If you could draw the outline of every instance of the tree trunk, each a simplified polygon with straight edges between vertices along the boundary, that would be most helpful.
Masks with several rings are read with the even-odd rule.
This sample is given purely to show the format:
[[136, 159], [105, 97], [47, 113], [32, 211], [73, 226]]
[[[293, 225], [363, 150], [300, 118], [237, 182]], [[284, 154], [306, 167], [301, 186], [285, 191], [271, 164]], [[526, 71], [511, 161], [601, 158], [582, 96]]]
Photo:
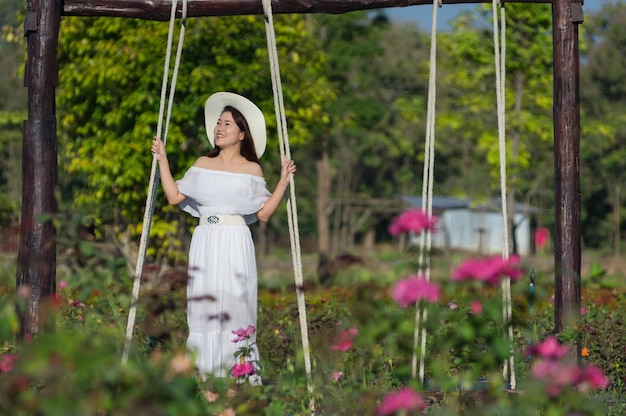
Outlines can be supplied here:
[[615, 259], [618, 259], [620, 255], [621, 229], [621, 220], [622, 198], [621, 185], [618, 181], [613, 187], [614, 189], [613, 205], [614, 227], [614, 231], [613, 254]]
[[[519, 152], [520, 134], [519, 127], [521, 124], [522, 102], [525, 84], [525, 77], [523, 73], [518, 73], [515, 77], [515, 94], [514, 115], [517, 120], [516, 127], [512, 132], [511, 159], [515, 161], [519, 160]], [[518, 246], [516, 234], [516, 209], [515, 205], [516, 201], [516, 194], [517, 170], [515, 166], [511, 171], [508, 181], [508, 201], [509, 233], [511, 244], [510, 252], [518, 255]]]
[[317, 174], [317, 199], [316, 203], [317, 217], [317, 243], [319, 256], [318, 267], [318, 278], [321, 284], [329, 279], [331, 273], [330, 266], [330, 224], [328, 214], [328, 208], [330, 203], [331, 183], [330, 165], [327, 142], [325, 141], [323, 147], [322, 153], [320, 157], [316, 162]]

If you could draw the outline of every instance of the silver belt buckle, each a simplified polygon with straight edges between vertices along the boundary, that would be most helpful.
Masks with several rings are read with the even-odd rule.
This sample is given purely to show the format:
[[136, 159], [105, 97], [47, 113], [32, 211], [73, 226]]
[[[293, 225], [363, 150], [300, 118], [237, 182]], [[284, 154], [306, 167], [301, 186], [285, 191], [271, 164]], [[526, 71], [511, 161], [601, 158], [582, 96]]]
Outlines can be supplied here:
[[207, 217], [207, 223], [210, 224], [218, 224], [221, 222], [221, 218], [219, 216], [215, 215], [211, 215]]

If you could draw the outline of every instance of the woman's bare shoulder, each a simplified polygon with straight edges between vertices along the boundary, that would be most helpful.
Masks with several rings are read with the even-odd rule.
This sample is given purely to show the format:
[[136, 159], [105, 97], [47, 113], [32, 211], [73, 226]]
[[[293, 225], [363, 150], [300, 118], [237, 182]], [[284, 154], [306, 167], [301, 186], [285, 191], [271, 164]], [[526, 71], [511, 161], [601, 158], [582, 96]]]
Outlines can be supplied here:
[[215, 160], [206, 156], [201, 156], [194, 162], [193, 166], [208, 169], [215, 167]]
[[211, 158], [206, 156], [202, 156], [194, 162], [193, 166], [206, 169], [236, 173], [247, 174], [262, 177], [264, 176], [262, 168], [260, 164], [255, 162], [249, 161], [242, 158], [242, 161], [235, 163], [226, 165], [216, 158]]
[[255, 162], [248, 161], [246, 165], [247, 172], [246, 173], [256, 176], [262, 177], [264, 176], [262, 168], [260, 164]]

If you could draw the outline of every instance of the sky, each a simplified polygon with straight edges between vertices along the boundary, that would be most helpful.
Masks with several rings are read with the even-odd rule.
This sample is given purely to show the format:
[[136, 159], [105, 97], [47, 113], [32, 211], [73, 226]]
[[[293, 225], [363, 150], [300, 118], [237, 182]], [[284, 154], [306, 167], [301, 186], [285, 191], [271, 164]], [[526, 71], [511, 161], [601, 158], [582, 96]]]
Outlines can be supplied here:
[[[385, 9], [388, 16], [392, 19], [401, 22], [415, 22], [422, 30], [431, 31], [432, 5], [418, 5], [416, 6], [401, 7]], [[438, 17], [437, 22], [438, 29], [445, 30], [449, 29], [448, 22], [456, 17], [464, 11], [474, 12], [481, 4], [445, 4], [439, 8], [437, 13]], [[585, 0], [583, 6], [583, 12], [586, 14], [599, 10], [604, 4], [610, 1], [617, 2], [626, 0]]]

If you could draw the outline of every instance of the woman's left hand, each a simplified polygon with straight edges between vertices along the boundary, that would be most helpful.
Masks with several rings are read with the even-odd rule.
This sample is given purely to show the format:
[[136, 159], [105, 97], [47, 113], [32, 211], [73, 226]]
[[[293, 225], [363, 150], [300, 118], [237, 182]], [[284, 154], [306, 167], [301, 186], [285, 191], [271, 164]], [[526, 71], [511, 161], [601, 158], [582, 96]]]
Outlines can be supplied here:
[[289, 184], [289, 179], [290, 175], [295, 173], [297, 169], [296, 170], [296, 165], [294, 161], [292, 160], [285, 160], [282, 167], [281, 172], [281, 182], [286, 183], [284, 184]]

